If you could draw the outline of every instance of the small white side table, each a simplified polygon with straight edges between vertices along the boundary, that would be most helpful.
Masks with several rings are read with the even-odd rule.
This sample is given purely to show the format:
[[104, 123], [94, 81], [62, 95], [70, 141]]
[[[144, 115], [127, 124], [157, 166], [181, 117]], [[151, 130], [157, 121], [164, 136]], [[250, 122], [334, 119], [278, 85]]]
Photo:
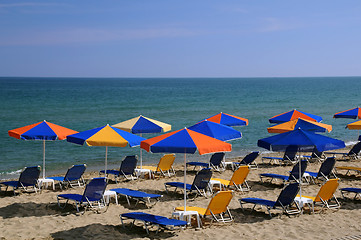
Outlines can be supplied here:
[[152, 179], [152, 174], [150, 169], [137, 169], [139, 168], [135, 169], [135, 172], [137, 177], [141, 176], [143, 179], [145, 174], [149, 174], [149, 178]]
[[172, 213], [172, 218], [176, 218], [180, 220], [184, 220], [186, 218], [189, 225], [191, 225], [191, 218], [194, 214], [195, 215], [197, 220], [198, 228], [200, 228], [202, 227], [202, 223], [199, 215], [197, 211], [176, 211]]
[[44, 183], [44, 187], [47, 188], [48, 188], [48, 184], [52, 184], [53, 190], [55, 190], [55, 183], [53, 179], [43, 178], [39, 179], [38, 180], [38, 184], [40, 189], [42, 189]]
[[301, 213], [303, 213], [303, 207], [306, 203], [311, 209], [312, 207], [312, 213], [314, 213], [314, 204], [312, 199], [304, 197], [299, 197], [299, 196], [295, 198], [294, 201], [299, 205], [302, 210], [301, 209]]
[[221, 192], [222, 190], [222, 186], [221, 182], [217, 180], [212, 180], [212, 179], [209, 181], [209, 185], [212, 192], [213, 194], [213, 187], [214, 185], [218, 185]]
[[116, 206], [117, 204], [118, 206], [117, 193], [115, 192], [116, 191], [106, 190], [103, 195], [107, 204], [109, 204], [110, 200], [110, 197], [114, 197], [115, 199]]

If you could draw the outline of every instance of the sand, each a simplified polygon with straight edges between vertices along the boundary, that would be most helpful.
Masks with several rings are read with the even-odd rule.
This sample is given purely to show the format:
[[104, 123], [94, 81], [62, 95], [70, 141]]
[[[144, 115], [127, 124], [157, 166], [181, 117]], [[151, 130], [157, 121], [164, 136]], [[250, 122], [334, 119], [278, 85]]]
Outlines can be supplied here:
[[[179, 193], [166, 194], [164, 184], [168, 181], [183, 181], [183, 165], [176, 165], [176, 176], [170, 178], [166, 177], [154, 180], [146, 179], [140, 179], [132, 181], [122, 181], [117, 184], [112, 181], [108, 184], [107, 189], [122, 187], [153, 193], [158, 193], [164, 196], [159, 202], [149, 209], [143, 204], [136, 206], [128, 207], [125, 198], [119, 197], [119, 205], [116, 205], [113, 198], [106, 212], [98, 213], [88, 211], [80, 215], [72, 205], [60, 210], [57, 205], [57, 195], [61, 193], [83, 193], [84, 188], [74, 188], [63, 190], [46, 189], [39, 193], [21, 193], [15, 196], [11, 191], [0, 193], [0, 239], [337, 239], [341, 238], [348, 239], [347, 236], [358, 236], [361, 240], [361, 201], [343, 200], [338, 189], [336, 195], [342, 205], [339, 210], [328, 210], [311, 215], [306, 208], [304, 214], [295, 216], [280, 215], [280, 211], [273, 210], [273, 218], [270, 218], [264, 209], [257, 209], [253, 213], [249, 207], [245, 212], [242, 212], [238, 199], [244, 197], [259, 197], [275, 201], [283, 187], [281, 182], [274, 184], [261, 183], [258, 174], [268, 172], [283, 174], [287, 175], [292, 166], [283, 166], [260, 164], [258, 169], [252, 169], [247, 179], [252, 189], [248, 192], [235, 192], [229, 207], [234, 219], [233, 223], [216, 223], [210, 224], [206, 221], [203, 228], [199, 229], [193, 226], [183, 230], [167, 231], [162, 231], [157, 234], [154, 227], [148, 236], [141, 223], [131, 229], [127, 223], [125, 230], [121, 225], [119, 214], [135, 211], [143, 211], [149, 213], [171, 217], [174, 207], [183, 206], [183, 195]], [[344, 171], [337, 173], [341, 180], [340, 187], [361, 187], [361, 176], [354, 175], [346, 176]], [[199, 197], [188, 200], [188, 205], [204, 207], [208, 205], [210, 198]], [[302, 187], [304, 193], [315, 197], [321, 185], [306, 185]], [[336, 166], [356, 166], [361, 167], [361, 163], [358, 159], [350, 161], [337, 161]], [[214, 172], [213, 177], [229, 179], [233, 173], [230, 169], [220, 173]], [[318, 171], [320, 163], [309, 163], [308, 171]], [[86, 172], [85, 176], [86, 180], [99, 175], [96, 172]], [[191, 183], [196, 173], [191, 171], [188, 175], [187, 182]], [[261, 163], [260, 157], [256, 162]]]

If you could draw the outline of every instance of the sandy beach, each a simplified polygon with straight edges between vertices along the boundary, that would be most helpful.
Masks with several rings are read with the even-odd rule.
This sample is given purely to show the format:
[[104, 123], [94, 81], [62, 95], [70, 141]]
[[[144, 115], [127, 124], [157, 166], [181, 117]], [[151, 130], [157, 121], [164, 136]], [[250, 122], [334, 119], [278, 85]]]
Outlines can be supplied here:
[[[23, 193], [13, 196], [13, 191], [1, 192], [0, 199], [0, 213], [1, 217], [0, 226], [1, 230], [0, 239], [223, 239], [239, 238], [244, 239], [337, 239], [349, 236], [361, 236], [361, 226], [359, 222], [361, 215], [361, 201], [343, 200], [338, 189], [336, 195], [341, 202], [341, 208], [337, 210], [327, 210], [320, 213], [310, 214], [306, 208], [304, 214], [295, 216], [281, 215], [279, 211], [273, 211], [273, 218], [269, 217], [264, 209], [258, 209], [252, 213], [250, 208], [242, 212], [238, 199], [244, 197], [258, 197], [275, 201], [284, 185], [280, 182], [276, 184], [261, 183], [258, 174], [267, 172], [283, 174], [287, 175], [292, 166], [283, 166], [260, 164], [258, 169], [252, 169], [247, 179], [252, 190], [244, 193], [235, 192], [229, 207], [234, 219], [233, 223], [213, 223], [205, 222], [203, 228], [199, 229], [194, 225], [183, 230], [167, 231], [162, 231], [157, 234], [154, 227], [149, 236], [141, 224], [131, 229], [127, 223], [125, 230], [121, 225], [119, 214], [135, 211], [143, 211], [148, 213], [170, 217], [174, 207], [183, 205], [183, 195], [179, 193], [166, 194], [164, 184], [168, 181], [183, 181], [183, 166], [179, 164], [176, 167], [176, 176], [170, 178], [164, 177], [155, 180], [145, 179], [140, 179], [132, 181], [122, 181], [117, 184], [113, 181], [109, 182], [107, 189], [122, 187], [163, 195], [159, 203], [148, 209], [145, 205], [140, 203], [135, 207], [129, 207], [124, 197], [119, 198], [119, 205], [116, 205], [113, 198], [107, 211], [99, 214], [92, 211], [88, 211], [80, 215], [72, 205], [62, 209], [58, 208], [56, 196], [61, 193], [83, 193], [84, 188], [74, 188], [63, 190], [46, 189], [39, 193]], [[344, 187], [361, 187], [361, 177], [356, 175], [346, 176], [343, 172], [339, 172], [338, 176], [341, 180], [339, 188]], [[206, 207], [211, 198], [198, 197], [187, 201], [189, 206]], [[315, 197], [321, 185], [302, 185], [303, 193]], [[361, 167], [361, 163], [357, 160], [345, 161], [339, 160], [335, 166], [356, 166]], [[222, 172], [214, 172], [212, 176], [229, 180], [233, 172], [230, 169]], [[317, 172], [321, 163], [314, 162], [309, 164], [307, 170]], [[95, 172], [86, 172], [85, 180], [99, 175]], [[189, 171], [187, 183], [191, 183], [196, 172]], [[260, 157], [255, 161], [261, 163]]]

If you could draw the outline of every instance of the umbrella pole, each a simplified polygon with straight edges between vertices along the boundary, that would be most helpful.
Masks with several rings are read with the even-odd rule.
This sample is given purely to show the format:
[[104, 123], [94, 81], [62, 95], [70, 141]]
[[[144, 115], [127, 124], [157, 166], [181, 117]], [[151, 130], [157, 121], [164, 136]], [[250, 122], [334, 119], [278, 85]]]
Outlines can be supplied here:
[[300, 188], [299, 193], [301, 199], [302, 197], [302, 182], [301, 169], [301, 165], [302, 167], [301, 162], [301, 156], [299, 151], [299, 158], [300, 156], [299, 161], [299, 180]]
[[106, 146], [105, 160], [105, 177], [107, 174], [107, 158], [108, 146]]
[[45, 138], [43, 141], [43, 179], [45, 179]]
[[[140, 169], [142, 169], [142, 148], [140, 148]], [[142, 133], [140, 133], [140, 137], [142, 137]]]
[[186, 189], [186, 152], [184, 155], [184, 211], [186, 211], [187, 196]]

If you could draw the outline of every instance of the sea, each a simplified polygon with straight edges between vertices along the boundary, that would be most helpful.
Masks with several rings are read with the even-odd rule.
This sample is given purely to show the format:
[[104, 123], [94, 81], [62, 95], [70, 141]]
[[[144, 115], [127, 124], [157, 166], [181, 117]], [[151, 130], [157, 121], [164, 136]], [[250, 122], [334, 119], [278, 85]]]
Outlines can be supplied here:
[[[249, 126], [233, 127], [242, 132], [243, 138], [229, 142], [232, 144], [232, 152], [226, 154], [226, 158], [243, 156], [252, 151], [268, 152], [267, 150], [257, 147], [257, 140], [272, 135], [266, 131], [271, 125], [268, 120], [275, 115], [295, 109], [321, 116], [324, 123], [333, 125], [333, 131], [324, 135], [345, 141], [346, 145], [355, 144], [360, 133], [356, 130], [349, 130], [344, 127], [354, 119], [334, 119], [332, 115], [341, 111], [361, 106], [361, 77], [308, 77], [286, 78], [63, 78], [17, 77], [0, 77], [0, 98], [1, 104], [0, 113], [0, 179], [17, 178], [23, 168], [27, 166], [42, 165], [43, 153], [43, 141], [26, 141], [9, 137], [8, 130], [14, 129], [45, 120], [78, 131], [83, 131], [109, 124], [115, 124], [141, 115], [173, 125], [171, 130], [176, 130], [193, 125], [201, 120], [222, 112], [249, 119]], [[65, 141], [46, 141], [46, 175], [64, 174], [71, 165], [87, 163], [87, 171], [95, 171], [104, 169], [105, 147], [93, 147], [76, 145]], [[140, 155], [141, 151], [139, 147], [108, 147], [108, 168], [118, 168], [122, 159], [127, 155]], [[142, 150], [143, 164], [156, 164], [162, 154], [152, 154]], [[187, 154], [187, 160], [208, 161], [209, 155]], [[184, 155], [178, 154], [175, 161], [182, 162]], [[142, 134], [147, 139], [160, 134]]]

